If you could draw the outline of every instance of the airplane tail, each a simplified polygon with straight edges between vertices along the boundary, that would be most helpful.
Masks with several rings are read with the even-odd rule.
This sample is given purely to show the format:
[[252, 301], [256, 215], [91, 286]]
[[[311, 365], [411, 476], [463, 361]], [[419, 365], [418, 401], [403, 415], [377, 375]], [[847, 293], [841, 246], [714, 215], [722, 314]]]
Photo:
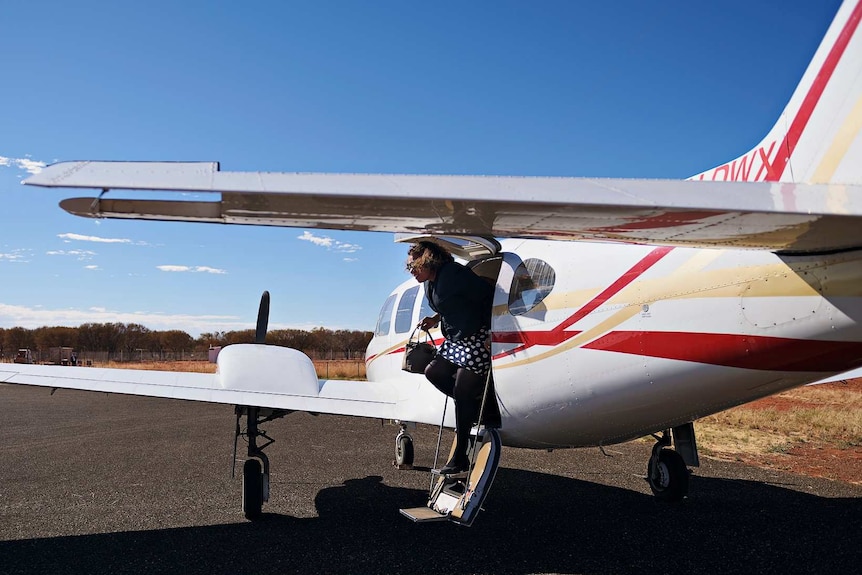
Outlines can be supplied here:
[[691, 180], [732, 181], [759, 181], [858, 184], [862, 183], [862, 32], [859, 25], [862, 14], [862, 0], [845, 0], [841, 6], [783, 113], [765, 138], [752, 150], [734, 160], [693, 176]]

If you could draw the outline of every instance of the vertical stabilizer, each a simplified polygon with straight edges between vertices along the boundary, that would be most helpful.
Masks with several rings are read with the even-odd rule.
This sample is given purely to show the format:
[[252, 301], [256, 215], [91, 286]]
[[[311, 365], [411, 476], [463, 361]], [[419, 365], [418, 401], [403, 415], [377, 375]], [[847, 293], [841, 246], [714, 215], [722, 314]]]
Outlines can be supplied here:
[[862, 0], [846, 0], [841, 6], [790, 100], [777, 122], [761, 143], [743, 156], [697, 175], [690, 179], [729, 181], [765, 181], [862, 184], [862, 31], [859, 26], [862, 15]]

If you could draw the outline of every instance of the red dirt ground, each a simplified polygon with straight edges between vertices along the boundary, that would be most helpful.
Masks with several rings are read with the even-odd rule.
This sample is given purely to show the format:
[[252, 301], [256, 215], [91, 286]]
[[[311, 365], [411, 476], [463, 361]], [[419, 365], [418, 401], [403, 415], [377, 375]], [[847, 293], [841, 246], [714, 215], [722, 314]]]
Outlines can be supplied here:
[[[790, 448], [786, 453], [772, 453], [735, 455], [735, 459], [748, 464], [810, 476], [825, 478], [862, 485], [862, 447], [856, 445], [841, 450], [833, 446], [811, 443]], [[815, 407], [823, 404], [815, 401], [808, 401], [802, 396], [789, 397], [780, 395], [762, 399], [746, 405], [746, 408], [787, 410], [799, 407]], [[838, 389], [862, 394], [862, 378], [845, 382], [823, 384], [817, 387]]]

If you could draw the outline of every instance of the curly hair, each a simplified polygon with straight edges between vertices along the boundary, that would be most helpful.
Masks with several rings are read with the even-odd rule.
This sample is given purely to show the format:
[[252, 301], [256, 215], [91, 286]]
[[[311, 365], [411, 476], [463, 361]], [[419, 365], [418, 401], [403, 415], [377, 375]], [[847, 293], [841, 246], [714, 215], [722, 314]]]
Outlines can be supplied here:
[[423, 240], [410, 247], [407, 255], [412, 256], [414, 264], [421, 266], [436, 272], [446, 263], [454, 261], [453, 256], [444, 248], [435, 242]]

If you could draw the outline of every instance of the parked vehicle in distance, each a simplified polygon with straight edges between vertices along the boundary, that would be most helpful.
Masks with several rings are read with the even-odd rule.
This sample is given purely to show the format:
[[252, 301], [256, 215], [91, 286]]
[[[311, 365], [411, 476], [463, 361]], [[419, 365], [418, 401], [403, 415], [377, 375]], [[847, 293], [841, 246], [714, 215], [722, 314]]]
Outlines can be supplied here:
[[[53, 365], [61, 365], [65, 366], [70, 365], [77, 365], [77, 355], [75, 351], [72, 347], [50, 347], [48, 353], [48, 362]], [[44, 361], [44, 356], [41, 360]]]
[[14, 363], [25, 364], [30, 364], [34, 363], [32, 353], [30, 349], [19, 349], [14, 359]]

